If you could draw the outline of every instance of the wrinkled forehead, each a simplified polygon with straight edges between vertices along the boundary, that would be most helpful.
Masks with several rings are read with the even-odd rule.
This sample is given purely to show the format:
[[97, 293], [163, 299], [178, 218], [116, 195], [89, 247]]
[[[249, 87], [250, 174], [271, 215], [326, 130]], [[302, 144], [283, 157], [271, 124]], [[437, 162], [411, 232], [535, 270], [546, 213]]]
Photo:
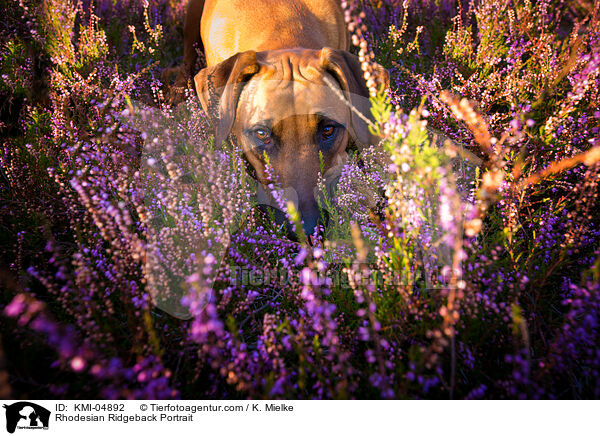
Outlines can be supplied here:
[[[261, 70], [246, 85], [242, 91], [238, 105], [238, 113], [247, 125], [268, 122], [272, 125], [286, 118], [297, 115], [309, 115], [318, 114], [342, 124], [347, 125], [350, 114], [349, 109], [345, 103], [340, 97], [342, 92], [333, 77], [319, 68], [315, 57], [291, 56], [287, 55], [275, 56], [261, 60]], [[330, 83], [336, 87], [337, 93], [323, 80], [323, 76], [327, 76]]]

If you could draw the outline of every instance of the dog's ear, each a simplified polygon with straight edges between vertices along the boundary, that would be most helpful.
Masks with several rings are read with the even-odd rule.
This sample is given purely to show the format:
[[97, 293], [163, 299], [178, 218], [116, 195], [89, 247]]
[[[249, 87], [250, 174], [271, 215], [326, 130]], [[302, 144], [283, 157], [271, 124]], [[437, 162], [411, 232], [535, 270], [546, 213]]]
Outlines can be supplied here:
[[213, 124], [215, 131], [215, 143], [219, 145], [226, 139], [231, 131], [235, 118], [237, 104], [242, 88], [260, 68], [255, 51], [246, 51], [235, 55], [216, 65], [201, 70], [194, 78], [197, 93], [203, 108]]
[[[369, 93], [359, 59], [354, 55], [346, 51], [326, 47], [322, 49], [320, 59], [322, 68], [333, 76], [337, 81], [345, 93], [348, 100], [358, 111], [368, 119], [372, 119], [370, 111]], [[351, 114], [352, 131], [350, 132], [358, 142], [365, 146], [377, 143], [379, 139], [373, 136], [369, 131], [367, 122], [357, 115], [353, 110]], [[389, 88], [389, 75], [386, 69], [375, 63], [375, 73], [380, 83], [383, 83], [386, 89]]]

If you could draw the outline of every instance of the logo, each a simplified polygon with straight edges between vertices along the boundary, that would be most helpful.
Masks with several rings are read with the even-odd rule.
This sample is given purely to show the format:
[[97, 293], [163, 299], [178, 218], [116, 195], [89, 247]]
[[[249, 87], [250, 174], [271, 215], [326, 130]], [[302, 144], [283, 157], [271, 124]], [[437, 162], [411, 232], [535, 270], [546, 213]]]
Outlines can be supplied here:
[[9, 405], [2, 405], [6, 410], [6, 428], [9, 433], [14, 433], [16, 429], [48, 429], [50, 415], [50, 411], [34, 403], [22, 401]]

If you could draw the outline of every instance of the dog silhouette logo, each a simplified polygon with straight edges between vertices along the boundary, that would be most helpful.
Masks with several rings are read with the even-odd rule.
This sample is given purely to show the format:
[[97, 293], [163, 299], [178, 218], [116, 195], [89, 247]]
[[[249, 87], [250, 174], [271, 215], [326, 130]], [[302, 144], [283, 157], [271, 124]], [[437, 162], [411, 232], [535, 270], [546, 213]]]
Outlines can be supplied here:
[[16, 429], [48, 429], [50, 416], [51, 412], [43, 407], [33, 403], [24, 401], [2, 406], [6, 409], [6, 428], [9, 433], [14, 433]]

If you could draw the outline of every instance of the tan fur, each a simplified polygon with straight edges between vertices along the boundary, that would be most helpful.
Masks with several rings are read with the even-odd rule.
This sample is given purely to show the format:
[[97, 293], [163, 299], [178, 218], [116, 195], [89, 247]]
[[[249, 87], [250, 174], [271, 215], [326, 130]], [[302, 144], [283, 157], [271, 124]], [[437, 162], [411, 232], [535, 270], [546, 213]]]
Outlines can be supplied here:
[[194, 64], [196, 57], [194, 45], [199, 43], [206, 55], [207, 65], [212, 66], [240, 52], [251, 50], [259, 51], [298, 47], [318, 49], [328, 47], [349, 50], [349, 38], [346, 30], [341, 8], [337, 1], [317, 0], [189, 0], [184, 27], [184, 64], [188, 66]]

